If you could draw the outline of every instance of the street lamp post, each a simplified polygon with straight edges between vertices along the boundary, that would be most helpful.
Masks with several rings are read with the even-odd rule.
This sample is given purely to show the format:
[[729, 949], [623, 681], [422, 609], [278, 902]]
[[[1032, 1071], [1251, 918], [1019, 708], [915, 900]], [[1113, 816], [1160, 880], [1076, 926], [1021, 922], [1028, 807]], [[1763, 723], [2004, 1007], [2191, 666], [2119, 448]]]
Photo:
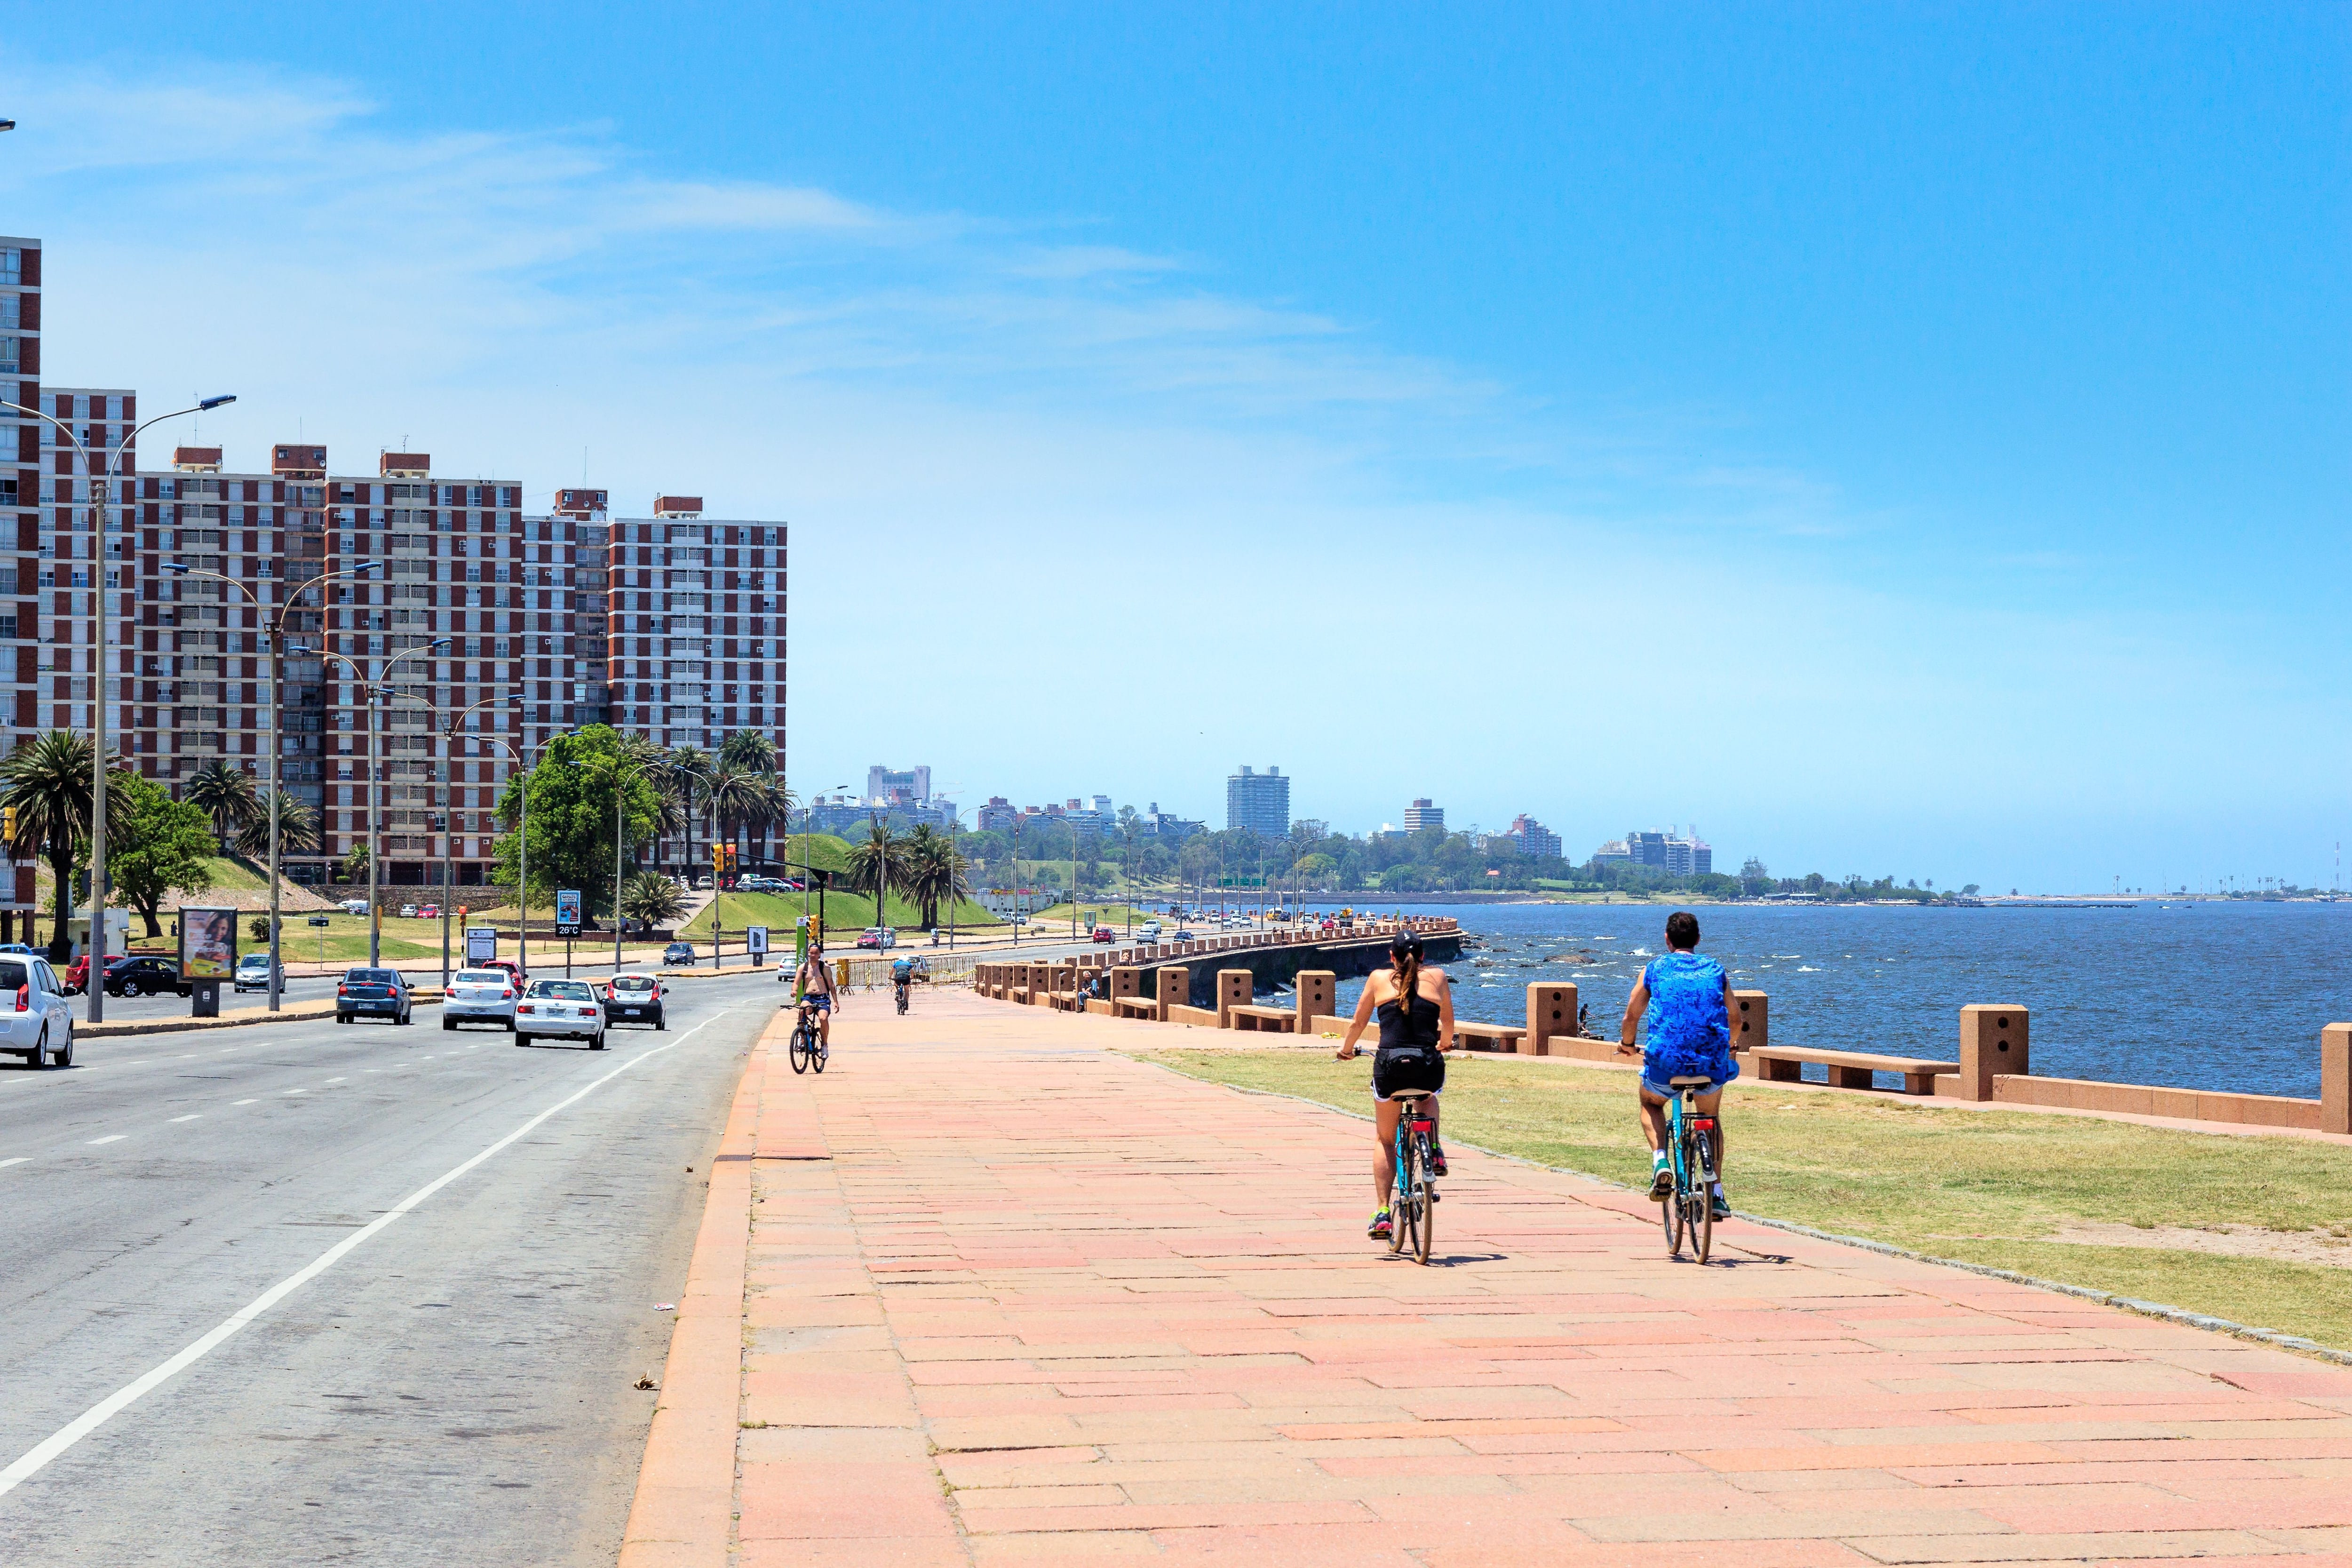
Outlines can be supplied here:
[[[450, 647], [454, 639], [445, 637], [387, 659], [381, 675], [372, 681], [362, 668], [349, 658], [331, 650], [324, 650], [320, 657], [340, 662], [352, 671], [366, 698], [368, 716], [368, 739], [365, 788], [367, 798], [366, 837], [369, 870], [369, 966], [380, 965], [381, 939], [379, 897], [381, 858], [378, 833], [376, 713], [387, 689], [392, 669], [404, 660]], [[289, 650], [307, 656], [314, 650], [299, 644]]]
[[[105, 965], [105, 905], [108, 893], [106, 805], [108, 772], [106, 730], [107, 677], [107, 632], [110, 595], [102, 541], [121, 453], [133, 447], [140, 433], [165, 420], [206, 411], [235, 401], [233, 394], [201, 399], [197, 405], [140, 423], [110, 449], [108, 462], [93, 481], [99, 488], [93, 521], [92, 588], [97, 614], [93, 623], [93, 743], [90, 861], [91, 914], [87, 1021], [102, 1022]], [[68, 425], [36, 408], [0, 399], [0, 406], [42, 420], [55, 426], [80, 455], [84, 474], [95, 474], [86, 446]]]
[[281, 913], [279, 817], [280, 814], [284, 637], [285, 621], [310, 589], [341, 576], [362, 577], [377, 569], [379, 563], [366, 561], [344, 571], [322, 574], [295, 588], [274, 618], [268, 618], [259, 601], [244, 584], [221, 574], [193, 568], [181, 562], [167, 563], [167, 569], [179, 577], [204, 577], [227, 584], [245, 594], [257, 610], [257, 618], [267, 618], [270, 647], [269, 812], [268, 852], [270, 973], [267, 991], [268, 1011], [279, 1011], [282, 988], [279, 924]]
[[[453, 783], [445, 779], [442, 831], [444, 848], [440, 906], [442, 931], [442, 984], [446, 991], [451, 980], [451, 921], [453, 855], [452, 805], [446, 798]], [[520, 710], [525, 701], [521, 692], [482, 698], [452, 719], [445, 732], [445, 768], [453, 763], [455, 740], [465, 720], [481, 708], [502, 701]], [[520, 921], [527, 920], [527, 884], [519, 886]], [[528, 971], [527, 943], [521, 966]]]

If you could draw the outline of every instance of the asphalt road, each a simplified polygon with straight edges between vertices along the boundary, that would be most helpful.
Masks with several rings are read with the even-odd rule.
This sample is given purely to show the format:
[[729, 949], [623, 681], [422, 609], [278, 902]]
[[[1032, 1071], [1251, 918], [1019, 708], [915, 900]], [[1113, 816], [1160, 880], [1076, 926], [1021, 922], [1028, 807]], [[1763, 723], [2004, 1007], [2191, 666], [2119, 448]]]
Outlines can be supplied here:
[[566, 1041], [519, 1046], [502, 1030], [443, 1031], [428, 1007], [415, 1026], [301, 1024], [84, 1041], [68, 1071], [0, 1070], [0, 1563], [611, 1563], [615, 1556], [656, 1394], [631, 1385], [661, 1373], [679, 1289], [726, 1107], [750, 1045], [775, 1011], [779, 988], [749, 977], [677, 984], [666, 1033], [616, 1028], [602, 1054]]

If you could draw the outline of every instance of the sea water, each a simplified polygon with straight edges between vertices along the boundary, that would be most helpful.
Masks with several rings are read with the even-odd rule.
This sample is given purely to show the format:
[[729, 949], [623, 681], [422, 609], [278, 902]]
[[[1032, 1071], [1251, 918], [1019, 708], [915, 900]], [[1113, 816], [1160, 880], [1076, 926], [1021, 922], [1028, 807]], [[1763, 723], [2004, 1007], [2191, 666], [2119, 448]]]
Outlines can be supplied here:
[[[1696, 906], [1704, 952], [1724, 964], [1737, 987], [1768, 992], [1774, 1043], [1957, 1060], [1959, 1008], [1975, 1002], [2028, 1008], [2032, 1070], [2045, 1076], [2314, 1098], [2319, 1093], [2318, 1040], [2323, 1025], [2352, 1019], [2352, 904], [2216, 900], [2116, 907]], [[1521, 1023], [1529, 982], [1575, 982], [1595, 1033], [1614, 1040], [1629, 993], [1647, 959], [1664, 950], [1665, 905], [1404, 905], [1405, 912], [1454, 918], [1482, 942], [1448, 964], [1459, 1018]], [[1352, 1010], [1361, 982], [1340, 986], [1342, 1011]]]

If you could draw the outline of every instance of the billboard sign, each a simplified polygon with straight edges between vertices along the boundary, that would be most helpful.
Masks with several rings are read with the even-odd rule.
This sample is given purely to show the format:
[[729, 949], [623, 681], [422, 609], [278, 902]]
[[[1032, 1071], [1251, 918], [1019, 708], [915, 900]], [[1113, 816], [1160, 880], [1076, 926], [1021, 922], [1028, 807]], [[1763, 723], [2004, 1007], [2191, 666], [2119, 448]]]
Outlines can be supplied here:
[[558, 936], [572, 937], [581, 933], [583, 921], [582, 890], [575, 889], [558, 889], [556, 895], [556, 924]]
[[488, 963], [498, 957], [497, 930], [493, 927], [467, 927], [465, 933], [465, 963], [467, 967], [477, 967]]
[[178, 910], [181, 938], [179, 959], [181, 978], [184, 980], [233, 980], [237, 956], [236, 912], [236, 909], [183, 907]]
[[769, 928], [763, 925], [752, 925], [746, 928], [746, 951], [756, 962], [769, 952]]

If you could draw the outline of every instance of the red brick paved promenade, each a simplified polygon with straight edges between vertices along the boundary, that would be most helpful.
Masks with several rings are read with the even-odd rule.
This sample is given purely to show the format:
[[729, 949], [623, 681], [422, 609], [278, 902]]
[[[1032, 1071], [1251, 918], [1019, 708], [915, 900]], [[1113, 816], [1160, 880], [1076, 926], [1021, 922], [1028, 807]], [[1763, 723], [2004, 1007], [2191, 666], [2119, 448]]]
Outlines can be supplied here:
[[1891, 1563], [2352, 1562], [2352, 1371], [2009, 1284], [1742, 1226], [1718, 1227], [1719, 1268], [1669, 1263], [1645, 1199], [1462, 1150], [1438, 1215], [1438, 1268], [1391, 1258], [1362, 1238], [1370, 1139], [1363, 1124], [1313, 1107], [1191, 1081], [1101, 1047], [1204, 1040], [1198, 1033], [987, 1004], [958, 993], [925, 995], [903, 1022], [878, 997], [853, 999], [827, 1075], [794, 1078], [778, 1029], [752, 1061], [730, 1123], [622, 1561], [624, 1565], [1215, 1563], [1455, 1568], [1475, 1563], [1777, 1565]]

